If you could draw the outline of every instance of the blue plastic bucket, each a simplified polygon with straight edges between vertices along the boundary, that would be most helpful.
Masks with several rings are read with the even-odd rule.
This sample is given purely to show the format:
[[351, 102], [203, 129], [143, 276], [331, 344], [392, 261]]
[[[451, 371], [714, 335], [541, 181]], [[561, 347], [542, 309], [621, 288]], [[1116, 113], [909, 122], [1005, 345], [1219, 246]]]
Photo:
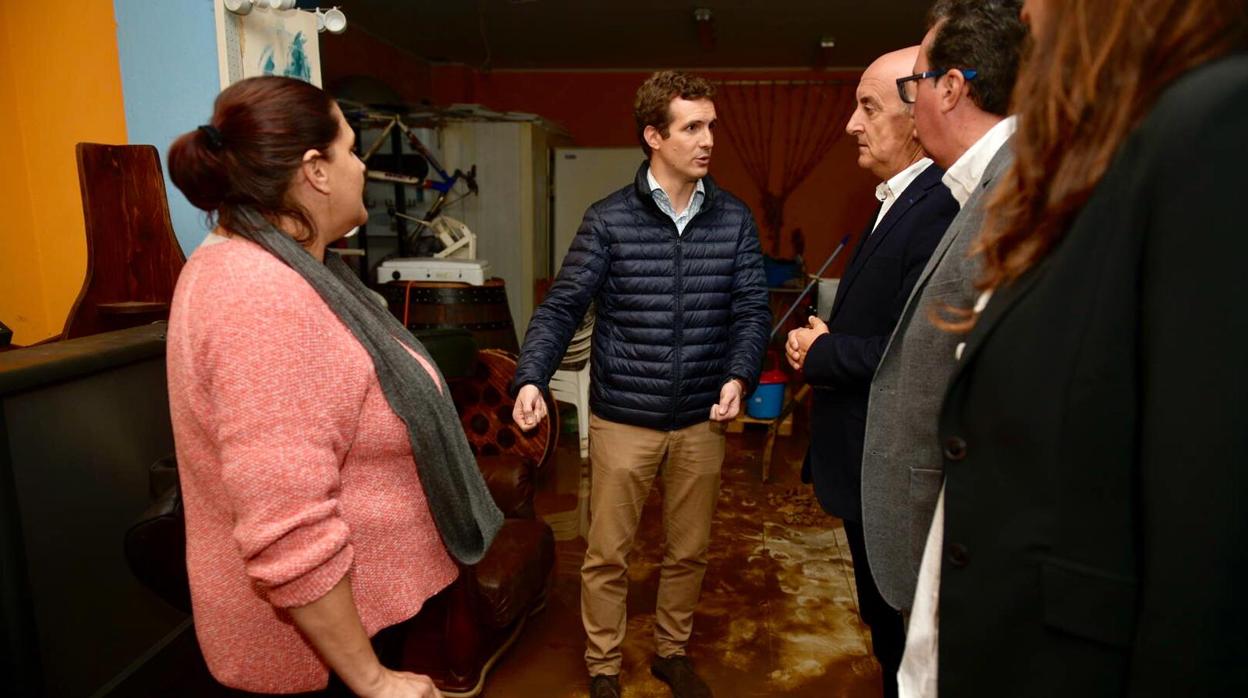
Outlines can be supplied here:
[[760, 385], [750, 398], [747, 404], [747, 415], [757, 419], [773, 419], [778, 417], [783, 407], [783, 401], [785, 390], [785, 384], [772, 384], [768, 385]]
[[758, 386], [747, 402], [746, 411], [749, 416], [758, 419], [773, 419], [779, 416], [782, 410], [787, 380], [787, 376], [781, 371], [776, 368], [763, 373]]

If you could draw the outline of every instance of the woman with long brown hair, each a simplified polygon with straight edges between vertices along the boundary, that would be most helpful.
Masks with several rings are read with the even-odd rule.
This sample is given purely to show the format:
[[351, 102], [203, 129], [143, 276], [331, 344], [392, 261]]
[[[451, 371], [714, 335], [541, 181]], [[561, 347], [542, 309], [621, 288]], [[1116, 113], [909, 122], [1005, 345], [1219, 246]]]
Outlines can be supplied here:
[[1023, 11], [1035, 39], [1013, 95], [1020, 125], [1013, 142], [1017, 161], [998, 189], [977, 250], [984, 258], [981, 301], [962, 329], [970, 329], [939, 420], [946, 472], [943, 541], [930, 547], [923, 564], [940, 566], [938, 692], [945, 696], [1248, 696], [1248, 510], [1248, 272], [1248, 242], [1240, 199], [1248, 186], [1248, 25], [1244, 0], [1028, 0]]

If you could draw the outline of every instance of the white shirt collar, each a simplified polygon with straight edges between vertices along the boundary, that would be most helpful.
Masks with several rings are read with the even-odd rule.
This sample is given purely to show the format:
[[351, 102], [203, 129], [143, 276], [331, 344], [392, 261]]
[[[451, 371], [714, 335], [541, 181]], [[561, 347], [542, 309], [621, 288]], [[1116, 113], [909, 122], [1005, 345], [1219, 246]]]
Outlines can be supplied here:
[[942, 180], [957, 201], [960, 207], [964, 205], [978, 186], [986, 168], [999, 150], [1017, 129], [1017, 117], [1009, 116], [996, 124], [960, 156], [946, 172]]
[[[647, 178], [651, 193], [657, 190], [663, 192], [665, 198], [670, 198], [654, 176], [652, 169], [647, 168]], [[705, 188], [701, 178], [696, 181], [694, 196], [705, 193]], [[691, 196], [690, 203], [694, 200]], [[688, 209], [688, 203], [685, 208]]]
[[872, 234], [896, 201], [897, 197], [909, 187], [913, 182], [933, 162], [926, 157], [919, 160], [881, 184], [876, 187], [876, 197], [881, 203], [872, 231]]
[[882, 203], [891, 198], [895, 199], [921, 174], [932, 164], [932, 159], [923, 157], [884, 182], [880, 183], [876, 189], [876, 199]]

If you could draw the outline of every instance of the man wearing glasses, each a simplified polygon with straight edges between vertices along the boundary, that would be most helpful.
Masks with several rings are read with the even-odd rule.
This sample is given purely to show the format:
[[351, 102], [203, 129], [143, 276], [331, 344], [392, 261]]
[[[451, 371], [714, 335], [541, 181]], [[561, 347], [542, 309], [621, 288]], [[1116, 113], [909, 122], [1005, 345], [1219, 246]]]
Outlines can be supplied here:
[[[915, 690], [915, 686], [935, 688], [935, 606], [942, 546], [927, 546], [928, 533], [943, 533], [943, 518], [933, 519], [943, 483], [944, 462], [961, 457], [956, 444], [941, 445], [937, 436], [938, 417], [944, 393], [960, 352], [960, 335], [933, 325], [934, 313], [948, 320], [966, 319], [947, 310], [970, 311], [976, 304], [975, 282], [981, 265], [967, 254], [982, 225], [989, 193], [1013, 160], [1008, 141], [1016, 126], [1007, 111], [1027, 30], [1020, 19], [1021, 0], [939, 0], [929, 15], [929, 26], [911, 76], [896, 80], [900, 99], [913, 105], [917, 136], [934, 163], [946, 170], [943, 181], [961, 208], [918, 278], [873, 379], [867, 412], [862, 475], [863, 526], [870, 567], [881, 594], [890, 605], [909, 615], [905, 655], [898, 675], [901, 696], [936, 695]], [[945, 557], [950, 565], [966, 565], [972, 554], [951, 541]], [[930, 564], [924, 559], [925, 546], [936, 559]]]

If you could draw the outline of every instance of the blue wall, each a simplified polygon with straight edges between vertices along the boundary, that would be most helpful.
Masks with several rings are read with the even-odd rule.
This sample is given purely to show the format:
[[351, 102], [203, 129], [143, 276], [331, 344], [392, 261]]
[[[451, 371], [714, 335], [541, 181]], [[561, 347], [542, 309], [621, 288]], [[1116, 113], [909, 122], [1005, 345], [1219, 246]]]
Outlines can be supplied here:
[[[131, 144], [153, 144], [159, 148], [163, 167], [167, 167], [167, 148], [177, 136], [207, 121], [211, 114], [213, 101], [219, 91], [218, 61], [214, 14], [214, 0], [114, 0], [128, 139]], [[189, 256], [208, 231], [202, 211], [193, 207], [171, 183], [166, 172], [166, 185], [172, 222], [184, 252]]]

